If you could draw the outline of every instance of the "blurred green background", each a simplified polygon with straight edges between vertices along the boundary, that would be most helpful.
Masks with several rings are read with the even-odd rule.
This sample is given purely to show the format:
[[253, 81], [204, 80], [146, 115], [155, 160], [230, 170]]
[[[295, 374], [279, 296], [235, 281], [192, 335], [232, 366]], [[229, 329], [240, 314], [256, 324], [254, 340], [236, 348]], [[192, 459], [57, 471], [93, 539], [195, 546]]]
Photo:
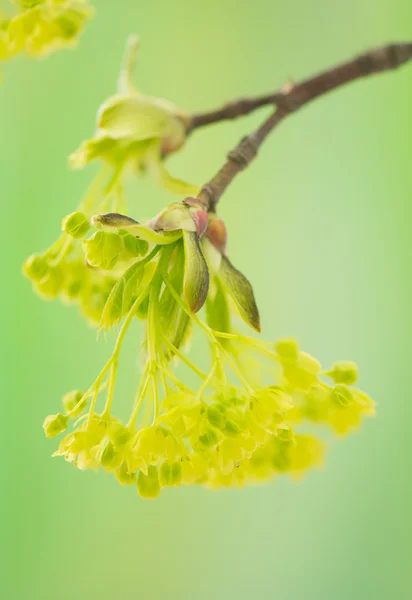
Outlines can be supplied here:
[[[412, 40], [412, 6], [410, 0], [336, 0], [174, 1], [96, 0], [97, 17], [89, 26], [76, 51], [61, 51], [45, 61], [16, 60], [2, 67], [5, 77], [0, 90], [0, 175], [2, 194], [2, 430], [1, 434], [3, 575], [1, 587], [7, 600], [143, 599], [275, 598], [279, 600], [411, 599], [410, 558], [412, 549], [410, 420], [412, 416], [410, 391], [411, 285], [411, 217], [412, 65], [345, 88], [316, 102], [285, 122], [265, 145], [256, 163], [235, 181], [219, 208], [229, 227], [231, 258], [252, 280], [261, 308], [264, 337], [294, 336], [326, 366], [337, 358], [356, 360], [361, 372], [360, 385], [378, 402], [378, 414], [347, 440], [330, 439], [326, 466], [297, 484], [282, 478], [267, 486], [215, 492], [189, 487], [164, 492], [156, 501], [145, 501], [104, 474], [82, 473], [60, 460], [50, 458], [56, 442], [44, 439], [41, 425], [46, 414], [57, 412], [62, 394], [75, 387], [86, 387], [110, 352], [111, 337], [96, 344], [96, 332], [87, 327], [75, 309], [38, 299], [20, 273], [25, 256], [45, 248], [56, 238], [62, 217], [73, 210], [95, 170], [69, 173], [66, 157], [93, 131], [96, 108], [114, 90], [126, 35], [137, 30], [143, 39], [137, 78], [142, 91], [167, 98], [190, 110], [210, 109], [233, 97], [270, 91], [291, 78], [302, 78], [376, 44]], [[233, 144], [264, 117], [265, 110], [246, 119], [211, 127], [193, 134], [183, 152], [169, 161], [171, 172], [201, 183], [212, 176]], [[134, 181], [128, 190], [136, 217], [150, 216], [173, 198], [147, 181]]]

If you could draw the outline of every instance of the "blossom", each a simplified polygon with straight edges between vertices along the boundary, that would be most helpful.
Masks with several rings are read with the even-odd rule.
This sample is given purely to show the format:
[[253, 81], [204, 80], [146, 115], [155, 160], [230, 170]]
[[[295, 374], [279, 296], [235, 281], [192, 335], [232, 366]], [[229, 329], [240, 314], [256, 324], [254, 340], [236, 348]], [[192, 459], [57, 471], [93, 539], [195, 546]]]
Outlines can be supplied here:
[[85, 24], [91, 17], [93, 12], [87, 0], [17, 0], [11, 3], [16, 7], [17, 12], [10, 17], [3, 16], [0, 22], [0, 60], [5, 60], [24, 52], [31, 56], [42, 57], [62, 48], [75, 46], [78, 37]]
[[186, 195], [198, 192], [198, 187], [189, 184], [172, 177], [164, 167], [163, 157], [178, 150], [184, 145], [189, 117], [187, 113], [165, 100], [143, 95], [135, 87], [132, 81], [132, 74], [139, 42], [137, 36], [132, 36], [128, 42], [126, 53], [118, 84], [118, 92], [103, 103], [98, 112], [96, 131], [92, 138], [83, 142], [79, 149], [70, 156], [71, 167], [78, 169], [97, 159], [109, 165], [114, 171], [118, 180], [128, 171], [136, 173], [147, 171], [173, 194]]
[[[81, 469], [103, 470], [115, 476], [121, 485], [134, 485], [142, 498], [156, 498], [163, 489], [186, 485], [201, 485], [213, 489], [265, 482], [284, 474], [295, 478], [322, 464], [325, 446], [313, 432], [313, 425], [329, 427], [340, 435], [348, 433], [366, 416], [374, 414], [374, 404], [364, 392], [352, 387], [358, 377], [355, 365], [347, 361], [337, 363], [324, 372], [319, 362], [299, 348], [295, 341], [286, 339], [273, 344], [237, 333], [231, 322], [236, 313], [253, 329], [260, 329], [259, 315], [251, 284], [231, 263], [227, 255], [227, 235], [224, 223], [208, 213], [193, 197], [172, 204], [144, 224], [118, 212], [94, 215], [86, 226], [81, 217], [70, 219], [76, 233], [83, 228], [90, 237], [76, 242], [97, 271], [112, 272], [115, 281], [101, 313], [100, 327], [109, 329], [121, 323], [113, 353], [85, 394], [76, 390], [63, 397], [64, 413], [47, 417], [44, 426], [46, 435], [52, 437], [69, 429], [55, 453]], [[124, 423], [112, 415], [118, 365], [123, 341], [135, 316], [147, 322], [143, 350], [144, 364], [128, 420]], [[211, 347], [210, 363], [206, 372], [195, 364], [185, 352], [185, 345], [194, 326], [202, 331]], [[190, 386], [175, 374], [173, 364], [179, 360], [198, 378], [198, 385]], [[125, 239], [131, 237], [139, 247], [145, 243], [144, 252], [133, 255], [124, 270]], [[41, 261], [32, 259], [32, 272], [44, 277]], [[263, 376], [263, 362], [269, 369], [272, 381]], [[206, 304], [206, 323], [197, 314]], [[97, 407], [104, 395], [105, 401], [100, 412]]]

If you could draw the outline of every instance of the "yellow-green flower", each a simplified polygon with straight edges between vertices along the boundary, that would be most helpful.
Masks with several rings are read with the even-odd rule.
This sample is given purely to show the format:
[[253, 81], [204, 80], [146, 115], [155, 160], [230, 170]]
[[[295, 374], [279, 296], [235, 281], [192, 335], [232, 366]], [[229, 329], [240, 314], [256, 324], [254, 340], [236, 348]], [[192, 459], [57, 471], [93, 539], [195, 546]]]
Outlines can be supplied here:
[[43, 57], [60, 48], [71, 47], [75, 45], [78, 37], [85, 24], [91, 17], [93, 12], [87, 0], [18, 0], [11, 2], [15, 7], [15, 12], [8, 17], [0, 15], [0, 60], [8, 59], [23, 52], [31, 56]]
[[[74, 425], [55, 453], [82, 469], [102, 469], [114, 475], [121, 485], [134, 485], [142, 498], [156, 498], [163, 489], [186, 485], [203, 485], [210, 488], [241, 486], [268, 481], [283, 473], [295, 478], [322, 463], [325, 445], [305, 427], [328, 426], [340, 434], [348, 433], [374, 411], [373, 402], [361, 391], [352, 387], [357, 377], [356, 367], [350, 362], [339, 362], [327, 371], [292, 340], [281, 340], [275, 345], [242, 335], [233, 329], [232, 316], [237, 313], [254, 329], [259, 329], [259, 317], [251, 285], [230, 263], [226, 251], [226, 231], [223, 222], [210, 215], [191, 197], [180, 203], [174, 203], [144, 225], [119, 212], [96, 215], [90, 220], [91, 236], [83, 242], [83, 251], [98, 271], [110, 269], [117, 279], [106, 301], [99, 325], [107, 329], [121, 323], [113, 353], [86, 393], [71, 392], [63, 398], [65, 414], [52, 415], [45, 420], [46, 435], [52, 437]], [[144, 365], [127, 422], [123, 423], [112, 415], [120, 353], [128, 328], [136, 316], [147, 322], [143, 345]], [[205, 371], [194, 363], [183, 349], [193, 327], [200, 328], [210, 344], [210, 363]], [[126, 270], [116, 271], [127, 235], [147, 245], [147, 253], [133, 258]], [[172, 357], [182, 362], [199, 383], [190, 386], [174, 372]], [[80, 216], [67, 220], [75, 233], [89, 227]], [[33, 277], [44, 277], [43, 267], [37, 258], [30, 265]], [[196, 314], [205, 303], [207, 323]], [[99, 411], [98, 404], [104, 394], [104, 404]], [[331, 387], [322, 377], [334, 380]]]
[[164, 167], [163, 157], [181, 148], [184, 144], [189, 117], [185, 112], [165, 100], [143, 95], [136, 89], [132, 81], [132, 77], [138, 45], [138, 39], [132, 36], [128, 42], [128, 46], [118, 85], [118, 93], [103, 103], [98, 112], [96, 132], [92, 138], [82, 143], [79, 149], [70, 156], [70, 163], [73, 168], [82, 168], [93, 160], [99, 159], [112, 167], [119, 181], [126, 171], [138, 172], [147, 171], [171, 192], [181, 195], [196, 194], [199, 188], [172, 177]]

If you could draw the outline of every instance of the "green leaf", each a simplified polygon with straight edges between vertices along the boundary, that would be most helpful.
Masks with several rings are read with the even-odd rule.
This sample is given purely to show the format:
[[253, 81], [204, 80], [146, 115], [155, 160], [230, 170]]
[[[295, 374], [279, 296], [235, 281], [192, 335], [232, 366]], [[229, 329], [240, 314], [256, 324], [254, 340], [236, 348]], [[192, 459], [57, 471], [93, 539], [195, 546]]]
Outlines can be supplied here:
[[252, 286], [245, 276], [236, 269], [231, 263], [228, 258], [223, 256], [219, 273], [219, 277], [225, 287], [235, 302], [244, 321], [254, 329], [260, 332], [260, 322], [259, 313], [255, 299]]
[[[190, 333], [191, 318], [183, 311], [172, 295], [167, 285], [163, 290], [160, 298], [159, 307], [159, 312], [162, 328], [162, 332], [166, 339], [174, 345], [178, 350], [185, 343]], [[178, 242], [171, 262], [172, 264], [168, 276], [171, 284], [174, 289], [179, 295], [182, 294], [184, 273], [184, 251], [181, 242]], [[165, 354], [170, 359], [174, 354], [167, 348]]]
[[104, 307], [100, 323], [100, 328], [108, 329], [120, 321], [129, 311], [137, 295], [137, 289], [143, 277], [144, 267], [139, 261], [129, 268], [113, 287]]
[[227, 296], [222, 288], [222, 284], [218, 278], [216, 277], [214, 281], [215, 285], [215, 291], [214, 295], [209, 293], [206, 304], [206, 310], [207, 322], [210, 327], [216, 331], [223, 332], [230, 332], [230, 314], [228, 300]]
[[184, 248], [185, 256], [185, 262], [183, 286], [183, 295], [189, 306], [193, 312], [198, 312], [202, 307], [207, 297], [209, 286], [209, 274], [206, 262], [200, 248], [199, 239], [196, 232], [189, 232], [183, 231]]

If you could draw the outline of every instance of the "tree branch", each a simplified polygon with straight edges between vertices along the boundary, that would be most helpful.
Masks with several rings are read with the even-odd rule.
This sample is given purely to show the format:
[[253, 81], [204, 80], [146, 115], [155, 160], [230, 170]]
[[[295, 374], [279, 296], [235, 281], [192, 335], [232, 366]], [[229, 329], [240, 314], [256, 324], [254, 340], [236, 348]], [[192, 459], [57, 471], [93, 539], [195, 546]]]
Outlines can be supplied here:
[[288, 116], [313, 100], [347, 83], [373, 74], [395, 69], [408, 61], [412, 60], [412, 43], [399, 43], [372, 50], [336, 67], [296, 84], [291, 84], [276, 92], [259, 98], [243, 99], [230, 103], [220, 109], [206, 113], [192, 116], [188, 132], [205, 125], [228, 119], [233, 119], [245, 115], [262, 106], [272, 104], [276, 106], [275, 112], [257, 129], [249, 135], [241, 140], [237, 146], [228, 154], [227, 161], [214, 177], [204, 186], [198, 195], [198, 199], [209, 212], [214, 212], [220, 197], [237, 174], [247, 167], [256, 155], [262, 143], [275, 127]]

